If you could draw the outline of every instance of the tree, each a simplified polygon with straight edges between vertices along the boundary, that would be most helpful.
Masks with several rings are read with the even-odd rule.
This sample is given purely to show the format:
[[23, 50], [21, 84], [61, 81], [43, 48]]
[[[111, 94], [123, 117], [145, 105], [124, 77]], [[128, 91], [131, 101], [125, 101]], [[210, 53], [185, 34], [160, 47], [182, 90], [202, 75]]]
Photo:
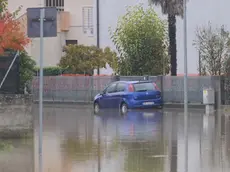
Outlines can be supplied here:
[[17, 15], [21, 8], [20, 6], [16, 11], [12, 12], [12, 13], [8, 11], [7, 6], [8, 1], [6, 0], [0, 0], [0, 18], [1, 28], [0, 39], [0, 54], [4, 53], [7, 50], [13, 50], [17, 51], [18, 50], [23, 51], [25, 46], [29, 43], [29, 39], [25, 34], [25, 33], [21, 31], [20, 23], [16, 18]]
[[207, 27], [199, 27], [196, 32], [196, 39], [194, 42], [194, 44], [198, 50], [200, 55], [200, 59], [199, 70], [201, 73], [201, 75], [220, 75], [224, 73], [228, 67], [228, 66], [225, 65], [228, 64], [229, 55], [230, 51], [230, 35], [228, 31], [226, 31], [224, 27], [213, 29], [211, 25], [210, 23]]
[[165, 22], [159, 18], [152, 7], [145, 10], [140, 4], [136, 6], [127, 8], [127, 11], [125, 15], [119, 19], [115, 30], [110, 29], [111, 34], [111, 38], [117, 49], [120, 55], [118, 62], [118, 70], [121, 75], [161, 75], [167, 73], [169, 68], [167, 49], [167, 38], [166, 40], [167, 32]]
[[73, 45], [69, 45], [64, 48], [65, 55], [61, 58], [59, 65], [61, 67], [70, 70], [74, 73], [83, 74], [88, 74], [92, 75], [93, 74], [93, 70], [98, 67], [102, 68], [107, 66], [105, 65], [108, 64], [114, 69], [115, 73], [117, 69], [116, 70], [117, 57], [116, 53], [112, 51], [108, 47], [104, 49], [97, 48], [96, 46]]
[[169, 41], [169, 49], [171, 68], [171, 74], [172, 76], [176, 76], [177, 74], [177, 52], [176, 33], [176, 16], [180, 16], [183, 17], [183, 0], [150, 0], [151, 3], [157, 5], [161, 6], [161, 7], [163, 14], [167, 14], [168, 16], [168, 31]]
[[35, 61], [30, 57], [28, 56], [27, 52], [24, 51], [24, 47], [30, 42], [29, 38], [26, 35], [21, 29], [21, 27], [20, 23], [17, 19], [18, 12], [21, 10], [21, 6], [16, 10], [12, 12], [11, 13], [8, 9], [8, 0], [0, 0], [0, 31], [0, 54], [4, 54], [10, 56], [14, 55], [16, 51], [20, 50], [20, 54], [18, 58], [20, 58], [20, 63], [19, 61], [20, 69], [19, 73], [20, 81], [20, 87], [19, 89], [22, 94], [24, 91], [25, 85], [28, 89], [29, 82], [32, 80], [34, 73]]
[[23, 93], [24, 91], [25, 86], [30, 93], [30, 90], [29, 85], [32, 83], [30, 83], [32, 80], [34, 75], [34, 71], [36, 63], [30, 56], [28, 56], [27, 52], [23, 51], [21, 51], [19, 56], [20, 60], [19, 64], [20, 64], [19, 72], [20, 74], [19, 73], [20, 79], [20, 89], [19, 87], [20, 93]]

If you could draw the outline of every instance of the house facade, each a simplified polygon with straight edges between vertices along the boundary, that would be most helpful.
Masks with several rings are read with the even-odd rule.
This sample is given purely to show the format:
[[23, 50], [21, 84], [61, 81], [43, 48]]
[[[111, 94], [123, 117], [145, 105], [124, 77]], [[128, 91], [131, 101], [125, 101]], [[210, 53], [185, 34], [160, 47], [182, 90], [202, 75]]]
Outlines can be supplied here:
[[[58, 31], [57, 37], [49, 38], [44, 38], [44, 66], [54, 66], [58, 64], [63, 54], [63, 46], [70, 44], [74, 44], [95, 45], [96, 43], [95, 35], [96, 31], [93, 22], [93, 0], [79, 0], [75, 1], [71, 0], [44, 0], [44, 5], [47, 7], [56, 7], [58, 11], [58, 28], [57, 33]], [[22, 5], [22, 9], [19, 14], [19, 19], [22, 25], [22, 29], [27, 33], [27, 19], [26, 12], [27, 8], [40, 7], [40, 0], [8, 0], [8, 6], [10, 11], [13, 11]], [[40, 46], [40, 38], [33, 38], [30, 44], [26, 49], [30, 56], [32, 56], [36, 61], [39, 66]]]

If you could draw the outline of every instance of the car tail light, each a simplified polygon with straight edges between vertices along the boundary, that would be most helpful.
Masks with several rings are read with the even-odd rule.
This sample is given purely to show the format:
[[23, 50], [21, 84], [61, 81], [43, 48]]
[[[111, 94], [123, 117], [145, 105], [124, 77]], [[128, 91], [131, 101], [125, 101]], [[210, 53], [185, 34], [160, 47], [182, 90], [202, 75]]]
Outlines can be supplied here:
[[129, 84], [128, 91], [130, 92], [134, 92], [134, 86], [131, 84]]
[[160, 91], [159, 87], [155, 84], [157, 83], [153, 83], [154, 87], [155, 85], [156, 90]]

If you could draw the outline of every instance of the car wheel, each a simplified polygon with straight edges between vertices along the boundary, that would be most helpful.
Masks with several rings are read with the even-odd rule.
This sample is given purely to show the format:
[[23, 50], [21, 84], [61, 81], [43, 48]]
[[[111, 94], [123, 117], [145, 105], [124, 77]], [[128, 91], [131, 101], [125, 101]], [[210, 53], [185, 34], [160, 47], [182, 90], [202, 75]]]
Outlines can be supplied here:
[[94, 112], [95, 114], [99, 113], [100, 109], [100, 107], [98, 103], [96, 101], [94, 104]]
[[127, 113], [128, 111], [128, 107], [126, 103], [122, 103], [121, 107], [120, 111], [121, 109], [121, 112], [123, 115]]

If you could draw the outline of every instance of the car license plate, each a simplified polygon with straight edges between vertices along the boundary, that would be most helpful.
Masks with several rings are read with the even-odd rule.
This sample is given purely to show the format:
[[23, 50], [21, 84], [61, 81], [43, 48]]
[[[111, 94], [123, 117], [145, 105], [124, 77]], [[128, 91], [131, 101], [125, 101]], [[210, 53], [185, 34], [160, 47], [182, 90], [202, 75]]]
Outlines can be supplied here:
[[154, 105], [154, 102], [144, 102], [143, 105]]

